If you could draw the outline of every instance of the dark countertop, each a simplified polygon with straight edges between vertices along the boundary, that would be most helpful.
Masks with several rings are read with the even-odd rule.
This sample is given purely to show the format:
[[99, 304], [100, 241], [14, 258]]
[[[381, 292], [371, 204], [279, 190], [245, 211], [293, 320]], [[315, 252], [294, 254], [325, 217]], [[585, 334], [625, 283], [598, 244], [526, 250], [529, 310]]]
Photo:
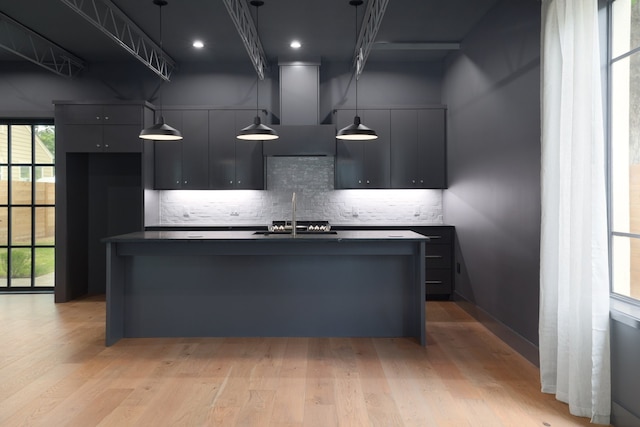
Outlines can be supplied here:
[[121, 243], [144, 242], [166, 242], [192, 240], [231, 241], [247, 241], [258, 242], [289, 241], [293, 242], [300, 241], [370, 241], [427, 241], [429, 238], [409, 230], [338, 230], [333, 234], [320, 232], [299, 234], [294, 238], [289, 234], [282, 234], [278, 233], [269, 235], [257, 234], [253, 231], [236, 230], [232, 231], [215, 231], [203, 230], [201, 231], [151, 231], [137, 232], [104, 238], [103, 242]]

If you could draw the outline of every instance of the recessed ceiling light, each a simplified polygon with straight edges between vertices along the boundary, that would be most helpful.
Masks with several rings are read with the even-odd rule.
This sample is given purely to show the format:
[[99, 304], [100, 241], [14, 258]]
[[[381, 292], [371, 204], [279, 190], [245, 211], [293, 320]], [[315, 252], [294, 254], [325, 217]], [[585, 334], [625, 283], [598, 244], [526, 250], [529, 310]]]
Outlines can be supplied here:
[[195, 40], [192, 45], [193, 45], [194, 48], [200, 49], [204, 47], [204, 43], [200, 40]]
[[298, 49], [302, 46], [299, 40], [294, 40], [290, 43], [290, 47], [294, 49]]

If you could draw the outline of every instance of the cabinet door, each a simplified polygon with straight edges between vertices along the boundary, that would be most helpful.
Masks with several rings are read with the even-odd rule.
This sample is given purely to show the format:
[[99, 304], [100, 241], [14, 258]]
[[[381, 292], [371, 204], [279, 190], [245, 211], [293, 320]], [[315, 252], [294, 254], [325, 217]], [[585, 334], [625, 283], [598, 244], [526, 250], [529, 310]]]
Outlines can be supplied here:
[[235, 111], [229, 110], [211, 110], [209, 113], [209, 188], [214, 189], [232, 189], [235, 185], [235, 157], [236, 135]]
[[[154, 141], [154, 189], [182, 189], [182, 141]], [[178, 129], [182, 129], [182, 111], [164, 111], [163, 114], [166, 123]]]
[[102, 126], [86, 125], [66, 125], [64, 124], [59, 127], [58, 136], [61, 143], [61, 152], [67, 152], [71, 153], [75, 152], [80, 153], [103, 152], [103, 146]]
[[102, 109], [102, 120], [103, 124], [132, 125], [139, 125], [141, 130], [143, 121], [142, 114], [143, 114], [142, 107], [138, 105], [104, 105]]
[[418, 119], [418, 160], [419, 178], [423, 183], [422, 188], [446, 188], [446, 130], [445, 109], [425, 109], [418, 111], [417, 115]]
[[[338, 189], [344, 189], [365, 188], [365, 183], [364, 178], [365, 172], [363, 142], [353, 141], [336, 140], [335, 179], [335, 187]], [[338, 110], [336, 113], [336, 125], [337, 131], [347, 126], [352, 123], [355, 115], [355, 110]]]
[[183, 140], [181, 141], [182, 157], [182, 178], [181, 189], [209, 189], [209, 114], [208, 110], [187, 110], [182, 112], [182, 127], [178, 129], [183, 133]]
[[[255, 115], [254, 111], [236, 111], [235, 118], [236, 123], [234, 136], [235, 148], [235, 188], [240, 189], [264, 189], [264, 161], [262, 148], [264, 143], [261, 141], [249, 141], [239, 140], [235, 137], [241, 129], [252, 123]], [[277, 141], [269, 141], [266, 143], [279, 143]]]
[[360, 115], [364, 125], [374, 130], [378, 136], [377, 140], [359, 142], [362, 143], [364, 167], [364, 188], [371, 188], [384, 189], [390, 187], [390, 110], [363, 110]]
[[391, 188], [446, 188], [445, 123], [445, 109], [391, 110]]
[[418, 162], [416, 158], [418, 154], [417, 148], [418, 142], [418, 116], [416, 110], [391, 110], [391, 188], [419, 188], [421, 183], [419, 181], [417, 168]]
[[114, 124], [110, 125], [101, 126], [103, 134], [103, 151], [115, 153], [142, 152], [142, 140], [138, 137], [141, 130], [141, 125], [118, 125]]
[[[389, 110], [359, 110], [358, 113], [364, 125], [376, 131], [378, 139], [370, 141], [347, 141], [337, 140], [336, 173], [336, 188], [389, 188], [390, 182], [389, 160], [390, 156], [389, 150], [390, 130]], [[336, 122], [338, 130], [353, 122], [356, 110], [339, 110], [337, 113]]]
[[62, 104], [56, 106], [56, 118], [60, 120], [60, 124], [103, 124], [103, 109], [102, 105], [82, 105]]

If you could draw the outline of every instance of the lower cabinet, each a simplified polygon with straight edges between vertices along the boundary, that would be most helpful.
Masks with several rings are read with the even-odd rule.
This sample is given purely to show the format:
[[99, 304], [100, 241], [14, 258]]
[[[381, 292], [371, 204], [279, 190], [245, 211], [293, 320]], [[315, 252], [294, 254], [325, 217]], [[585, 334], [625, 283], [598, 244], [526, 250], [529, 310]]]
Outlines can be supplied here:
[[381, 229], [388, 230], [407, 229], [423, 235], [429, 237], [429, 241], [426, 242], [425, 249], [425, 292], [427, 300], [431, 299], [435, 300], [450, 299], [454, 291], [455, 276], [454, 261], [455, 226], [436, 225], [434, 226], [378, 226], [360, 227], [334, 226], [331, 228], [335, 230], [346, 229]]
[[424, 227], [414, 230], [430, 238], [425, 247], [425, 285], [427, 300], [430, 297], [450, 297], [453, 292], [454, 286], [454, 265], [453, 261], [454, 247], [454, 227]]

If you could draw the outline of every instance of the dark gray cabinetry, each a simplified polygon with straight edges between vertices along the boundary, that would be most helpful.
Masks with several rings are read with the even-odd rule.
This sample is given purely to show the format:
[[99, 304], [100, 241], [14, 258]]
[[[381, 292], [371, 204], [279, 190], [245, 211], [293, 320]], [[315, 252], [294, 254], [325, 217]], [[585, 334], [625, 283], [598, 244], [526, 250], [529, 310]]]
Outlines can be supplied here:
[[405, 109], [391, 110], [391, 188], [446, 188], [445, 119], [445, 110], [441, 108], [432, 108], [430, 109]]
[[[390, 188], [390, 112], [387, 108], [378, 110], [357, 110], [363, 124], [375, 130], [379, 139], [371, 141], [345, 141], [337, 140], [337, 146], [335, 180], [336, 189], [359, 189], [364, 188], [379, 189]], [[355, 110], [337, 110], [336, 115], [336, 128], [340, 129], [352, 123], [355, 115]]]
[[180, 130], [184, 139], [180, 141], [154, 141], [154, 151], [155, 189], [208, 189], [209, 181], [209, 149], [208, 142], [209, 118], [207, 110], [164, 110], [163, 114], [166, 123]]
[[417, 231], [426, 236], [430, 239], [425, 248], [425, 267], [426, 271], [425, 278], [425, 287], [427, 297], [437, 297], [435, 296], [449, 297], [453, 291], [453, 279], [454, 275], [453, 262], [453, 253], [454, 229], [451, 227], [437, 227], [424, 227]]
[[152, 142], [139, 140], [138, 136], [141, 129], [153, 124], [153, 111], [150, 104], [143, 102], [114, 102], [102, 104], [95, 102], [54, 101], [55, 107], [56, 141], [56, 195], [55, 302], [64, 302], [89, 294], [100, 294], [106, 291], [106, 247], [100, 240], [105, 237], [141, 230], [143, 226], [145, 156], [153, 152]]
[[238, 140], [236, 136], [240, 130], [253, 122], [255, 112], [251, 110], [209, 110], [209, 189], [264, 189], [264, 162], [261, 141], [248, 141]]
[[83, 104], [61, 104], [56, 106], [55, 118], [60, 143], [58, 149], [67, 152], [108, 152], [115, 153], [142, 152], [142, 143], [138, 136], [146, 117], [152, 117], [151, 109], [137, 105], [105, 105]]

